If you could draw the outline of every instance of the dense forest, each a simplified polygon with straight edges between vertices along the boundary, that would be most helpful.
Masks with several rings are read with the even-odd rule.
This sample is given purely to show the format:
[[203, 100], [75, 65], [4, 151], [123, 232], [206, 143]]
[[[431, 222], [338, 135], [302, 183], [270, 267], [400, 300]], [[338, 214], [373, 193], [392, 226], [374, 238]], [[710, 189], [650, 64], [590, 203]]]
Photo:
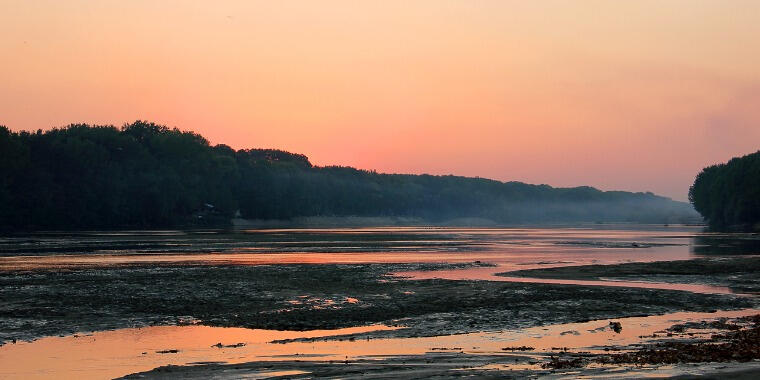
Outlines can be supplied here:
[[711, 166], [704, 169], [699, 173], [689, 191], [689, 199], [695, 208], [707, 221], [713, 230], [760, 230], [760, 151], [752, 154], [732, 159], [727, 163]]
[[250, 219], [287, 219], [312, 216], [337, 216], [410, 217], [432, 223], [440, 223], [459, 218], [484, 218], [501, 224], [555, 222], [682, 222], [697, 215], [689, 205], [651, 194], [599, 190], [589, 187], [564, 188], [452, 176], [383, 174], [346, 167], [315, 167], [305, 156], [277, 150], [255, 149], [235, 150], [225, 145], [212, 145], [200, 135], [142, 121], [120, 127], [79, 124], [47, 131], [15, 132], [0, 126], [0, 230], [100, 228], [143, 228], [224, 225], [234, 216]]

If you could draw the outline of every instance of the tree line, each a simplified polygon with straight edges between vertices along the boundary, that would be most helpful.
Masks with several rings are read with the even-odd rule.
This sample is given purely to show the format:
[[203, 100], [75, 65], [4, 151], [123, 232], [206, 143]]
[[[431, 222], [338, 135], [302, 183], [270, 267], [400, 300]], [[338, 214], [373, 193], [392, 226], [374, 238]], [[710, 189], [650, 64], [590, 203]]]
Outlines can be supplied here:
[[693, 206], [705, 219], [713, 230], [760, 230], [760, 151], [751, 154], [734, 158], [726, 163], [710, 166], [702, 170], [697, 176], [689, 192], [689, 199]]
[[225, 225], [234, 216], [252, 219], [288, 219], [305, 216], [364, 216], [413, 217], [434, 223], [459, 218], [486, 218], [497, 223], [587, 222], [680, 222], [695, 216], [690, 206], [648, 193], [601, 191], [591, 187], [564, 188], [454, 176], [384, 174], [347, 167], [318, 167], [311, 164], [306, 156], [273, 149], [233, 149], [225, 145], [212, 145], [198, 134], [143, 121], [138, 121], [121, 127], [78, 124], [46, 131], [14, 132], [0, 125], [0, 230], [110, 228], [140, 228], [214, 226]]

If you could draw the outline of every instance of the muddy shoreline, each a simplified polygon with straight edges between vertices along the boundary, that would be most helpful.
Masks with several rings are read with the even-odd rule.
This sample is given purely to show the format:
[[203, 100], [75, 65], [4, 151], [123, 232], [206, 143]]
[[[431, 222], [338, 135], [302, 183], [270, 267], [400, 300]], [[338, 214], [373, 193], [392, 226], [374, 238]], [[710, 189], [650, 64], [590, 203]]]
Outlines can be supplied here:
[[[193, 366], [170, 366], [160, 367], [148, 372], [143, 372], [125, 376], [119, 379], [171, 379], [175, 378], [192, 379], [234, 379], [243, 377], [288, 379], [321, 378], [352, 379], [383, 378], [426, 379], [430, 378], [443, 379], [476, 378], [481, 379], [574, 379], [580, 376], [588, 378], [600, 377], [616, 379], [637, 379], [647, 375], [661, 377], [661, 366], [622, 366], [614, 368], [566, 369], [523, 369], [520, 364], [530, 362], [525, 358], [500, 355], [479, 355], [430, 353], [423, 355], [327, 362], [288, 361], [278, 362], [253, 362], [233, 365], [217, 364], [201, 364]], [[754, 380], [760, 376], [760, 362], [744, 363], [704, 363], [680, 366], [670, 366], [665, 369], [673, 379], [717, 379]]]
[[643, 281], [673, 283], [693, 283], [727, 287], [738, 293], [760, 295], [760, 256], [734, 257], [729, 256], [673, 261], [663, 261], [643, 263], [627, 263], [612, 265], [588, 265], [533, 269], [496, 273], [496, 276], [541, 278], [550, 279]]
[[757, 302], [748, 298], [651, 289], [614, 288], [480, 281], [424, 280], [411, 281], [388, 276], [390, 272], [445, 269], [484, 264], [374, 264], [352, 265], [321, 264], [307, 265], [126, 267], [56, 271], [0, 272], [0, 296], [4, 301], [0, 308], [0, 341], [29, 340], [44, 336], [152, 325], [173, 325], [193, 322], [207, 325], [285, 330], [330, 329], [380, 323], [403, 326], [405, 329], [382, 333], [394, 336], [427, 336], [508, 329], [539, 325], [638, 315], [662, 314], [675, 311], [702, 311], [752, 308]]
[[[318, 377], [335, 378], [397, 377], [410, 378], [460, 378], [464, 377], [489, 378], [572, 378], [578, 377], [635, 378], [652, 376], [682, 378], [724, 378], [728, 376], [739, 379], [752, 379], [760, 374], [760, 313], [736, 318], [715, 318], [675, 325], [655, 331], [651, 336], [642, 337], [644, 342], [624, 346], [614, 345], [590, 348], [577, 346], [545, 348], [541, 350], [529, 346], [503, 347], [500, 353], [489, 351], [478, 351], [476, 347], [431, 347], [424, 354], [408, 355], [348, 357], [342, 360], [303, 357], [299, 359], [290, 358], [279, 361], [260, 361], [230, 364], [218, 363], [199, 363], [181, 366], [175, 365], [164, 366], [148, 371], [125, 376], [124, 379], [148, 378], [235, 378], [243, 376], [290, 378]], [[625, 319], [620, 322], [623, 329], [637, 327]]]

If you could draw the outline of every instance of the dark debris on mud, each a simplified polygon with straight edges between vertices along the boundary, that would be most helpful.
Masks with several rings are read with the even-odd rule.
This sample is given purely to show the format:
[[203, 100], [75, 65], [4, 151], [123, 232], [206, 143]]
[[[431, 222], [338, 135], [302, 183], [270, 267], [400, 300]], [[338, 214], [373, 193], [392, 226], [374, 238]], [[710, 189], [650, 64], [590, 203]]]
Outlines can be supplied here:
[[695, 342], [683, 342], [673, 341], [651, 344], [633, 351], [612, 354], [557, 357], [552, 356], [550, 361], [542, 364], [543, 368], [559, 369], [580, 368], [593, 363], [607, 365], [622, 365], [626, 364], [641, 365], [650, 365], [715, 362], [746, 362], [760, 359], [760, 314], [748, 317], [737, 318], [733, 321], [741, 323], [728, 323], [724, 320], [710, 322], [690, 324], [681, 324], [673, 326], [667, 330], [683, 332], [690, 328], [702, 329], [706, 328], [727, 330], [726, 332], [715, 334], [707, 341]]

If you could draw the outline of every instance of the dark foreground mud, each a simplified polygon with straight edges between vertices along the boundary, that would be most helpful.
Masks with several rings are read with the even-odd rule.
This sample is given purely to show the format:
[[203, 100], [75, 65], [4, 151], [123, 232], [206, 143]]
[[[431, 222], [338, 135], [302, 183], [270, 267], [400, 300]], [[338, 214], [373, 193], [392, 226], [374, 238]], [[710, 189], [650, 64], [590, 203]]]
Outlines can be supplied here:
[[455, 353], [430, 353], [425, 355], [402, 356], [385, 358], [324, 362], [293, 361], [273, 362], [257, 362], [233, 365], [213, 364], [194, 366], [166, 366], [147, 372], [127, 376], [123, 379], [154, 379], [173, 378], [196, 379], [218, 378], [229, 379], [246, 377], [287, 379], [304, 378], [366, 378], [440, 379], [470, 377], [485, 379], [510, 379], [525, 378], [534, 372], [524, 369], [512, 371], [497, 371], [490, 368], [479, 368], [496, 365], [512, 365], [519, 361], [523, 365], [526, 359], [518, 357], [482, 355], [471, 355]]
[[[311, 361], [308, 357], [301, 360], [285, 359], [281, 361], [228, 364], [218, 363], [200, 363], [184, 366], [162, 366], [149, 371], [126, 376], [125, 378], [239, 378], [244, 377], [267, 378], [390, 378], [459, 378], [464, 377], [487, 378], [621, 378], [664, 377], [714, 379], [726, 378], [743, 379], [755, 379], [760, 373], [760, 340], [758, 336], [760, 316], [754, 315], [730, 319], [724, 318], [675, 325], [656, 332], [659, 337], [647, 343], [624, 346], [601, 346], [589, 352], [580, 347], [557, 347], [548, 352], [525, 346], [502, 348], [503, 354], [452, 347], [431, 348], [424, 354], [411, 355], [348, 357], [344, 360]], [[635, 323], [626, 318], [623, 328], [637, 328]]]
[[686, 367], [672, 366], [664, 370], [656, 366], [645, 367], [637, 366], [555, 369], [534, 369], [530, 359], [506, 356], [428, 353], [424, 355], [366, 359], [341, 362], [307, 362], [303, 361], [259, 362], [232, 365], [218, 364], [202, 364], [194, 366], [165, 366], [150, 371], [126, 376], [121, 379], [234, 379], [245, 378], [300, 379], [317, 378], [340, 379], [386, 379], [390, 378], [413, 379], [456, 379], [465, 378], [488, 379], [566, 379], [589, 378], [636, 379], [647, 377], [712, 380], [716, 379], [753, 380], [760, 377], [760, 363], [725, 364], [717, 365], [706, 363]]
[[387, 264], [341, 265], [312, 265], [120, 267], [93, 269], [1, 272], [0, 280], [0, 341], [29, 340], [44, 336], [152, 325], [199, 323], [210, 325], [285, 330], [329, 329], [379, 323], [407, 327], [399, 330], [374, 333], [377, 337], [390, 336], [404, 337], [440, 335], [476, 331], [493, 331], [539, 325], [638, 315], [660, 314], [675, 311], [705, 311], [755, 307], [753, 298], [661, 290], [474, 281], [428, 280], [412, 281], [391, 277], [387, 273], [414, 270], [452, 269], [463, 264]]
[[[563, 356], [551, 357], [550, 361], [542, 364], [542, 368], [563, 369], [600, 365], [625, 365], [630, 364], [639, 366], [652, 365], [673, 365], [690, 363], [723, 362], [739, 362], [746, 363], [760, 360], [760, 314], [736, 319], [728, 323], [724, 320], [715, 321], [708, 323], [686, 325], [682, 324], [675, 325], [661, 333], [673, 338], [667, 341], [653, 344], [645, 344], [638, 347], [629, 347], [629, 352], [595, 355], [580, 355], [568, 353]], [[698, 330], [710, 329], [713, 334], [705, 336]]]

